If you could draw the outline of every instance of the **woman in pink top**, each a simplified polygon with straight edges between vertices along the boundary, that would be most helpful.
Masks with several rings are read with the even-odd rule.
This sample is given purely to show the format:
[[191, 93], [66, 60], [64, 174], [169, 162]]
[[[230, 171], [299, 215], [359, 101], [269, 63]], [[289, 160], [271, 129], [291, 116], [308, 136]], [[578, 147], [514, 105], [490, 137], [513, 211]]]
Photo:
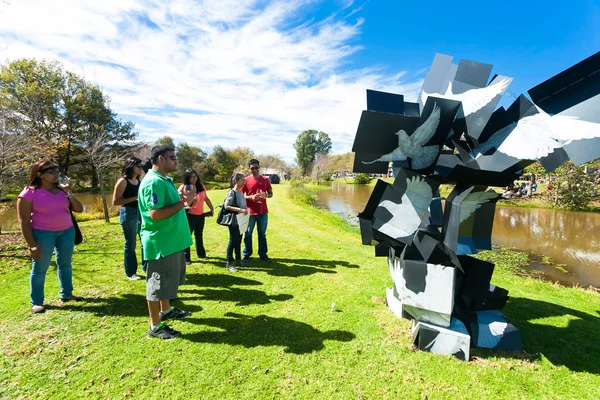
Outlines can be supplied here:
[[71, 261], [74, 248], [75, 232], [69, 209], [70, 208], [75, 212], [83, 212], [83, 206], [71, 191], [71, 185], [61, 189], [57, 184], [59, 172], [57, 165], [47, 160], [42, 160], [34, 164], [31, 168], [30, 184], [19, 194], [17, 201], [17, 207], [20, 229], [28, 245], [32, 262], [32, 268], [30, 276], [30, 290], [32, 309], [34, 313], [44, 312], [44, 286], [46, 273], [51, 262], [52, 254], [56, 252], [56, 260], [60, 289], [59, 295], [62, 301], [81, 300], [81, 298], [72, 295], [72, 266]]
[[[205, 217], [212, 217], [214, 214], [214, 208], [206, 193], [206, 189], [200, 180], [198, 174], [192, 169], [188, 169], [184, 171], [183, 179], [183, 183], [178, 190], [183, 199], [184, 194], [190, 192], [195, 192], [194, 201], [189, 206], [187, 210], [187, 217], [191, 233], [195, 235], [196, 251], [197, 257], [201, 259], [206, 259], [206, 252], [203, 243], [203, 231], [205, 224]], [[190, 265], [191, 261], [190, 247], [185, 250], [186, 263]], [[203, 203], [207, 204], [210, 210], [209, 212], [205, 212]]]

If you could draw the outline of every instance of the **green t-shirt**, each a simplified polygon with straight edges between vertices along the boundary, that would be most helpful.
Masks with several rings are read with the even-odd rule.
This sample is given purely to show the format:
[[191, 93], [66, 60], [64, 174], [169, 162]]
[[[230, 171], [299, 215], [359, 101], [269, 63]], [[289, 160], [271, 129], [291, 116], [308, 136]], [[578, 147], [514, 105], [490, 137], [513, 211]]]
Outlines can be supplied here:
[[140, 233], [145, 259], [153, 260], [170, 255], [190, 247], [192, 243], [188, 222], [183, 208], [170, 217], [155, 222], [150, 216], [149, 211], [172, 205], [181, 201], [180, 195], [175, 188], [171, 179], [153, 170], [149, 170], [141, 183], [138, 196], [138, 204], [141, 214], [142, 224]]

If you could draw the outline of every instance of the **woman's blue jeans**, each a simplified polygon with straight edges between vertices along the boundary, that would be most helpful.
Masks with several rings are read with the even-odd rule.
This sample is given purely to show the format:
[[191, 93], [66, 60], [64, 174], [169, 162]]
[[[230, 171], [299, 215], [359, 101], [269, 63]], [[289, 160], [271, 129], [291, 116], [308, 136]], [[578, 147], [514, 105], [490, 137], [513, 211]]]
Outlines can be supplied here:
[[[124, 268], [127, 276], [131, 276], [137, 273], [136, 243], [139, 232], [140, 213], [137, 207], [130, 207], [122, 206], [120, 210], [119, 220], [122, 227], [125, 240], [124, 247]], [[143, 247], [142, 250], [142, 259], [143, 261]]]
[[229, 240], [226, 252], [226, 261], [229, 263], [234, 261], [233, 257], [235, 252], [235, 260], [240, 262], [241, 258], [241, 246], [242, 236], [239, 231], [239, 227], [237, 225], [233, 226], [229, 226], [229, 234], [230, 232]]
[[72, 280], [72, 257], [74, 248], [75, 234], [75, 229], [73, 227], [62, 231], [51, 231], [32, 229], [35, 241], [40, 250], [41, 256], [39, 260], [33, 260], [30, 278], [30, 293], [32, 305], [43, 305], [44, 301], [44, 287], [46, 274], [51, 262], [53, 253], [55, 253], [60, 290], [59, 294], [60, 298], [68, 298], [72, 296], [73, 289]]
[[256, 224], [258, 233], [258, 253], [259, 257], [267, 257], [268, 249], [266, 236], [266, 232], [268, 224], [268, 214], [262, 214], [260, 215], [254, 215], [249, 217], [249, 223], [244, 239], [244, 248], [243, 253], [244, 257], [248, 257], [253, 254], [252, 237], [253, 232]]

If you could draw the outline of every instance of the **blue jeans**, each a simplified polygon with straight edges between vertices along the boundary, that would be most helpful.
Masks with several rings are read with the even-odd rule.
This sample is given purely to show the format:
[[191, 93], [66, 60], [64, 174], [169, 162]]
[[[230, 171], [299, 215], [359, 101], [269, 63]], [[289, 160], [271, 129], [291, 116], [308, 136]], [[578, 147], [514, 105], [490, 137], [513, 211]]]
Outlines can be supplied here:
[[[125, 240], [124, 247], [124, 266], [126, 275], [131, 276], [137, 273], [136, 243], [139, 232], [138, 226], [140, 221], [140, 214], [137, 207], [128, 207], [122, 206], [119, 215], [119, 220], [122, 227]], [[143, 248], [141, 248], [142, 252], [142, 261], [143, 259]]]
[[255, 225], [257, 226], [258, 236], [258, 253], [259, 257], [263, 257], [267, 256], [268, 250], [266, 236], [266, 232], [268, 224], [268, 214], [260, 214], [262, 215], [249, 216], [249, 223], [244, 239], [244, 248], [243, 253], [244, 257], [248, 257], [252, 255], [253, 251], [252, 246], [252, 236], [254, 229]]
[[240, 262], [241, 257], [240, 253], [241, 243], [242, 236], [239, 231], [239, 227], [237, 226], [229, 226], [229, 234], [230, 232], [229, 240], [226, 252], [226, 261], [229, 263], [234, 261], [233, 257], [235, 252], [235, 260]]
[[74, 248], [75, 234], [75, 229], [73, 227], [62, 231], [51, 231], [32, 229], [33, 234], [36, 244], [40, 250], [41, 256], [39, 260], [32, 260], [32, 268], [30, 276], [30, 293], [32, 305], [43, 305], [44, 301], [44, 287], [46, 274], [49, 267], [54, 251], [56, 255], [57, 272], [60, 286], [60, 290], [59, 294], [60, 298], [67, 298], [72, 296], [73, 287], [72, 282], [72, 257]]

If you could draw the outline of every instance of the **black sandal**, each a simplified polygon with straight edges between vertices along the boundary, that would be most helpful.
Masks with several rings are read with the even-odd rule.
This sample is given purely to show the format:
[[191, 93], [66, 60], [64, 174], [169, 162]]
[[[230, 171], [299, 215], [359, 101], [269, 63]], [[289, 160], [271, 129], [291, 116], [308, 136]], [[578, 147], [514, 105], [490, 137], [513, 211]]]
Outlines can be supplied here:
[[73, 296], [71, 296], [67, 298], [61, 298], [62, 303], [63, 302], [76, 301], [81, 301], [85, 298], [72, 295]]

